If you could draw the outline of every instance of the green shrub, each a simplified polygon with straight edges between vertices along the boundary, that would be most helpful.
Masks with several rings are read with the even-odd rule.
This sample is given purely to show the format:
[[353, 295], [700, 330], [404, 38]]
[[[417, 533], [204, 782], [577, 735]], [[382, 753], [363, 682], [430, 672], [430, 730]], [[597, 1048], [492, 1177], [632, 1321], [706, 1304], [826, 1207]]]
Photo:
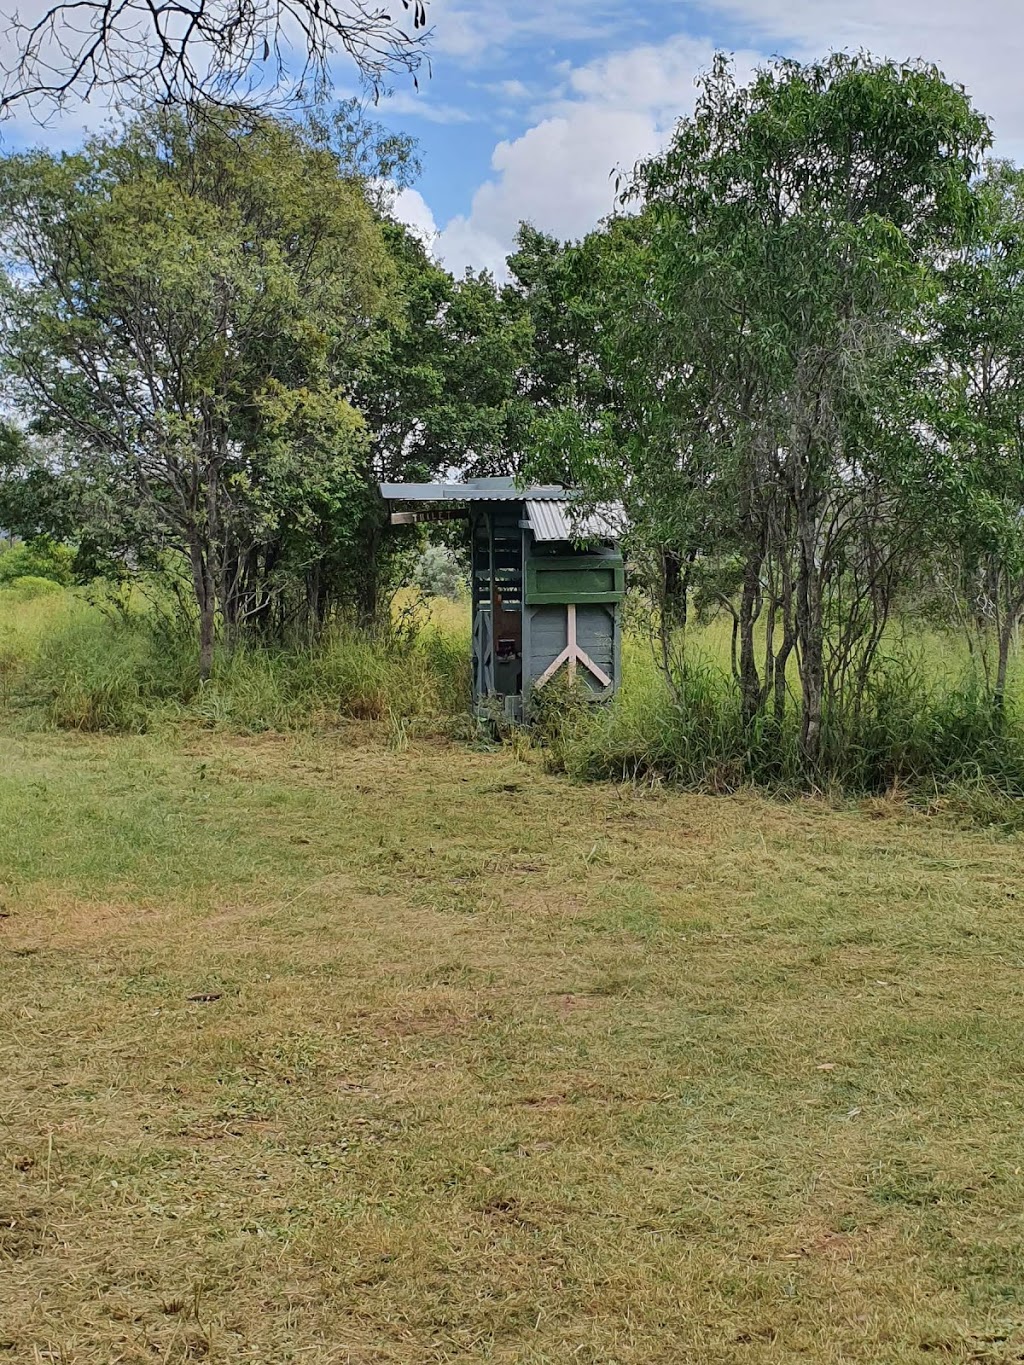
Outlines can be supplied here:
[[0, 590], [9, 601], [28, 602], [42, 596], [51, 595], [62, 591], [60, 584], [50, 578], [40, 577], [32, 575], [24, 575], [0, 581]]
[[933, 804], [940, 810], [963, 817], [963, 822], [1014, 834], [1024, 832], [1024, 800], [1006, 793], [992, 780], [981, 779], [973, 782], [964, 781], [952, 784]]
[[44, 639], [28, 673], [27, 688], [31, 696], [43, 705], [51, 722], [61, 728], [89, 731], [112, 730], [140, 733], [148, 729], [161, 704], [183, 702], [198, 684], [198, 669], [186, 640], [175, 641], [147, 620], [123, 621], [109, 619], [97, 614], [71, 620]]
[[60, 586], [70, 586], [73, 581], [75, 553], [71, 548], [55, 542], [47, 536], [41, 536], [32, 540], [0, 549], [0, 585], [8, 584], [17, 579], [29, 578], [50, 580]]
[[447, 546], [432, 544], [424, 550], [414, 570], [414, 583], [427, 597], [441, 597], [456, 602], [468, 592], [467, 575], [451, 550]]
[[[784, 794], [815, 789], [855, 795], [905, 789], [929, 803], [941, 797], [977, 819], [1009, 829], [1024, 824], [1024, 706], [1018, 690], [998, 713], [973, 674], [929, 669], [911, 654], [894, 655], [878, 668], [856, 714], [825, 714], [820, 763], [809, 775], [801, 759], [796, 707], [745, 726], [734, 679], [712, 656], [694, 658], [673, 695], [649, 656], [630, 646], [624, 687], [612, 702], [598, 706], [558, 677], [535, 699], [533, 738], [544, 747], [548, 764], [576, 779], [667, 783], [719, 794], [753, 785]], [[451, 717], [467, 717], [470, 697], [470, 645], [463, 625], [426, 624], [412, 612], [388, 635], [338, 626], [312, 647], [266, 648], [250, 643], [217, 654], [211, 679], [200, 682], [193, 626], [169, 612], [127, 606], [106, 616], [70, 593], [12, 609], [3, 638], [1, 698], [8, 705], [29, 701], [59, 728], [140, 732], [162, 721], [181, 720], [244, 732], [325, 727], [347, 718], [385, 722], [396, 746], [404, 743], [412, 727], [452, 728]], [[0, 589], [0, 612], [22, 589]], [[33, 634], [24, 621], [41, 623]]]

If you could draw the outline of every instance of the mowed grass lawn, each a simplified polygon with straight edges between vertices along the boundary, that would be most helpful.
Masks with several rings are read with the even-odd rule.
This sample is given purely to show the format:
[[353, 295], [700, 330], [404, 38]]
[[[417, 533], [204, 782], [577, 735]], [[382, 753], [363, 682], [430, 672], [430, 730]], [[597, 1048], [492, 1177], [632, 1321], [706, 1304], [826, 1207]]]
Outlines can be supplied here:
[[574, 786], [513, 755], [425, 741], [394, 751], [369, 728], [325, 738], [230, 739], [202, 733], [133, 739], [27, 735], [0, 738], [0, 1360], [87, 1365], [139, 1362], [730, 1362], [1024, 1361], [1024, 842], [883, 802], [852, 808]]

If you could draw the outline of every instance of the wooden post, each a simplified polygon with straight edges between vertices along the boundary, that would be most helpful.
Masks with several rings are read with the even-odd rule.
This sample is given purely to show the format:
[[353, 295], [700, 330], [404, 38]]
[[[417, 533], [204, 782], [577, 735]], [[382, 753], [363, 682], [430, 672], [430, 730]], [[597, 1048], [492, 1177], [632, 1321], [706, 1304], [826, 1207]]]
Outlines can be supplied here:
[[494, 656], [498, 647], [496, 627], [498, 615], [498, 606], [494, 598], [494, 509], [491, 505], [487, 510], [487, 543], [490, 553], [490, 587], [487, 596], [490, 600], [490, 675], [487, 679], [487, 696], [493, 696], [497, 689], [497, 660]]
[[530, 547], [530, 532], [524, 527], [521, 531], [521, 560], [522, 572], [521, 605], [522, 634], [521, 647], [522, 673], [522, 702], [525, 716], [529, 706], [533, 683], [531, 675], [533, 642], [532, 637], [532, 628], [534, 609], [527, 606], [527, 566]]

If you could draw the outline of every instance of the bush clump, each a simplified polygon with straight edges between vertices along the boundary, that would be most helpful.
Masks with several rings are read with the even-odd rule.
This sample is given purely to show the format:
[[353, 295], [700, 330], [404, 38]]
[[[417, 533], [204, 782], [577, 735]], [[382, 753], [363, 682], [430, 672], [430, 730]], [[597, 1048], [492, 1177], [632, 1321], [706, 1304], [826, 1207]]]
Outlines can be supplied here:
[[4, 593], [8, 601], [19, 603], [30, 602], [39, 597], [61, 593], [61, 586], [54, 579], [32, 575], [23, 575], [0, 582], [0, 592]]
[[725, 793], [752, 786], [784, 793], [814, 789], [858, 795], [903, 788], [933, 795], [940, 790], [970, 790], [988, 799], [1017, 800], [1024, 797], [1024, 719], [1019, 702], [1011, 698], [1004, 708], [995, 708], [970, 672], [952, 683], [945, 679], [929, 684], [916, 662], [895, 658], [880, 666], [857, 713], [827, 712], [819, 761], [810, 773], [801, 752], [796, 707], [787, 708], [781, 720], [770, 714], [744, 724], [738, 691], [731, 677], [712, 663], [698, 662], [687, 668], [674, 693], [653, 671], [628, 685], [610, 705], [581, 712], [568, 708], [549, 742], [554, 763], [575, 778], [665, 782], [712, 793]]
[[74, 580], [75, 550], [56, 542], [47, 536], [40, 536], [28, 541], [0, 548], [0, 587], [5, 587], [22, 579], [47, 580], [60, 587], [68, 587]]
[[143, 732], [159, 720], [191, 719], [205, 726], [252, 732], [305, 728], [347, 718], [374, 720], [448, 715], [467, 709], [469, 677], [468, 648], [430, 625], [412, 634], [376, 634], [340, 626], [311, 646], [286, 648], [243, 643], [216, 656], [211, 678], [200, 680], [194, 634], [188, 623], [178, 623], [153, 611], [106, 617], [96, 613], [64, 623], [45, 638], [27, 670], [25, 690], [55, 726], [68, 729]]

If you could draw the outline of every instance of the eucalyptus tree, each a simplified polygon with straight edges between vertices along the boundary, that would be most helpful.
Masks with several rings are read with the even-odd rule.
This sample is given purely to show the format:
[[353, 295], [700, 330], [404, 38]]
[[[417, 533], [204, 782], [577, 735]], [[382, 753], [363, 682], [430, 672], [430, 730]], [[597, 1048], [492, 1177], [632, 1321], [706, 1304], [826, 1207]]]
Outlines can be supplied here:
[[970, 179], [989, 132], [964, 93], [931, 67], [836, 55], [813, 65], [778, 60], [741, 87], [724, 58], [704, 77], [693, 116], [680, 121], [666, 151], [638, 165], [625, 196], [642, 210], [633, 229], [614, 228], [628, 248], [612, 254], [616, 319], [610, 320], [605, 358], [624, 396], [634, 430], [625, 461], [615, 443], [591, 444], [604, 485], [619, 483], [640, 518], [637, 532], [649, 545], [700, 561], [720, 576], [720, 598], [735, 612], [738, 680], [747, 721], [784, 701], [788, 660], [796, 656], [800, 685], [801, 749], [810, 771], [819, 763], [825, 713], [862, 693], [897, 581], [928, 507], [905, 472], [915, 450], [915, 432], [902, 416], [897, 386], [915, 363], [912, 329], [939, 262], [971, 232], [974, 213]]
[[27, 436], [25, 431], [7, 422], [0, 421], [0, 540], [6, 535], [30, 541], [42, 536], [66, 539], [74, 533], [73, 513], [65, 488], [44, 443]]
[[990, 162], [975, 187], [980, 219], [977, 237], [947, 263], [932, 318], [935, 359], [932, 373], [933, 399], [926, 410], [949, 461], [949, 518], [957, 533], [954, 545], [944, 547], [958, 568], [951, 584], [955, 602], [981, 656], [997, 708], [1003, 707], [1012, 640], [1024, 612], [1024, 171], [1006, 162]]
[[459, 469], [464, 475], [511, 474], [521, 467], [522, 426], [531, 406], [522, 393], [522, 380], [534, 357], [532, 324], [517, 300], [486, 272], [455, 278], [435, 261], [423, 243], [405, 227], [392, 221], [385, 223], [385, 235], [396, 274], [398, 309], [379, 320], [354, 390], [354, 400], [366, 419], [368, 436], [364, 464], [363, 536], [358, 547], [363, 617], [372, 617], [383, 603], [410, 538], [386, 536], [384, 505], [374, 489], [378, 481], [423, 481]]
[[359, 177], [347, 173], [330, 147], [292, 123], [231, 111], [196, 120], [159, 108], [68, 156], [33, 152], [0, 160], [0, 241], [4, 255], [2, 358], [13, 397], [38, 426], [64, 438], [67, 479], [88, 491], [88, 516], [111, 547], [136, 560], [178, 550], [187, 564], [199, 616], [201, 669], [209, 672], [218, 617], [229, 634], [267, 609], [283, 549], [301, 565], [317, 557], [316, 528], [335, 517], [352, 485], [366, 438], [365, 421], [351, 402], [355, 376], [380, 314], [392, 307], [392, 271], [381, 228]]

